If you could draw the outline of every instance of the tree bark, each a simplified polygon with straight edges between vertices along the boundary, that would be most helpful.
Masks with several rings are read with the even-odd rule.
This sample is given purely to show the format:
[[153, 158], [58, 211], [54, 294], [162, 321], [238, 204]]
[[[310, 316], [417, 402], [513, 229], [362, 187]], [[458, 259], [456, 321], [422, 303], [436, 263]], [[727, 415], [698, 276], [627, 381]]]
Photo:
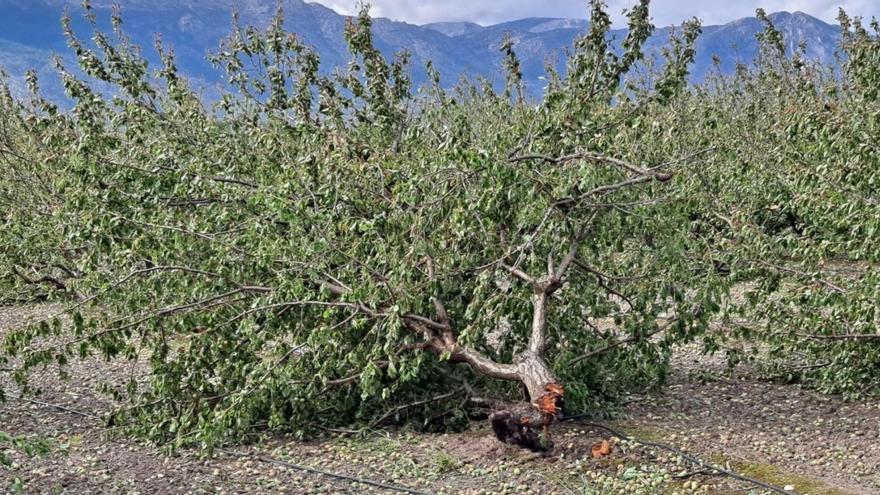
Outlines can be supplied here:
[[[516, 356], [512, 364], [498, 363], [474, 350], [463, 347], [458, 344], [451, 322], [441, 300], [433, 298], [437, 321], [415, 316], [406, 317], [407, 324], [415, 331], [425, 336], [427, 340], [422, 348], [430, 349], [440, 354], [448, 354], [452, 362], [467, 363], [475, 372], [494, 378], [522, 383], [528, 394], [529, 402], [493, 412], [489, 417], [496, 437], [503, 442], [517, 445], [534, 450], [547, 450], [552, 447], [549, 437], [549, 427], [562, 412], [564, 388], [545, 361], [544, 356], [547, 348], [546, 327], [548, 308], [551, 296], [563, 285], [565, 273], [574, 261], [585, 231], [582, 227], [574, 237], [571, 247], [557, 270], [552, 256], [548, 256], [547, 275], [539, 279], [528, 274], [516, 267], [503, 265], [511, 274], [529, 285], [532, 290], [533, 317], [527, 349]], [[539, 428], [543, 431], [543, 436], [538, 433]]]
[[546, 394], [546, 388], [548, 384], [558, 383], [558, 380], [540, 355], [531, 352], [527, 352], [520, 355], [516, 364], [516, 369], [517, 379], [523, 383], [528, 391], [530, 402], [533, 403]]
[[489, 416], [494, 433], [500, 441], [537, 451], [546, 451], [553, 447], [549, 433], [549, 427], [561, 413], [563, 405], [563, 387], [540, 355], [529, 350], [518, 356], [515, 366], [516, 379], [522, 383], [528, 391], [529, 403], [516, 404], [494, 412]]

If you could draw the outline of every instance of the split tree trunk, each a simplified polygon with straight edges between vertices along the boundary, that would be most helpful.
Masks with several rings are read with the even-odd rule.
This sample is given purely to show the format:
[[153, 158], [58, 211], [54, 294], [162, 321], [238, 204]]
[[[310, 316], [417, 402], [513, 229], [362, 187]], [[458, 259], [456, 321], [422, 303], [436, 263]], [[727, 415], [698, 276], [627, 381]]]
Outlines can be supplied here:
[[468, 363], [474, 371], [495, 378], [523, 383], [529, 397], [528, 402], [513, 404], [490, 414], [490, 421], [496, 437], [503, 442], [527, 448], [536, 451], [544, 451], [553, 447], [549, 439], [549, 427], [562, 412], [563, 402], [563, 387], [544, 360], [542, 356], [530, 349], [518, 355], [512, 364], [497, 363], [472, 350], [459, 348], [452, 355], [452, 361]]
[[496, 437], [503, 442], [517, 445], [537, 451], [550, 449], [553, 443], [549, 441], [549, 427], [562, 411], [564, 389], [545, 361], [544, 356], [547, 345], [545, 333], [547, 302], [552, 293], [560, 287], [562, 282], [561, 275], [554, 271], [551, 262], [548, 267], [549, 277], [537, 281], [525, 274], [517, 275], [525, 278], [533, 286], [533, 319], [528, 348], [516, 356], [512, 364], [499, 363], [474, 350], [459, 346], [441, 302], [435, 300], [440, 325], [445, 325], [447, 330], [435, 332], [423, 325], [415, 327], [429, 337], [426, 347], [440, 353], [449, 353], [452, 362], [466, 363], [476, 372], [494, 378], [523, 383], [528, 393], [530, 401], [491, 413], [490, 418]]
[[515, 365], [519, 381], [525, 386], [529, 396], [529, 402], [518, 404], [493, 412], [489, 417], [494, 434], [500, 441], [537, 451], [544, 451], [552, 448], [554, 444], [550, 441], [549, 428], [561, 412], [563, 404], [563, 388], [545, 362], [542, 357], [528, 351], [519, 356]]
[[547, 344], [545, 331], [549, 299], [563, 284], [566, 271], [574, 261], [586, 230], [582, 227], [574, 237], [571, 247], [557, 269], [552, 256], [548, 256], [547, 276], [540, 278], [535, 278], [516, 267], [501, 265], [514, 276], [527, 283], [532, 289], [533, 318], [527, 349], [516, 356], [511, 364], [499, 363], [475, 351], [459, 345], [443, 303], [437, 298], [433, 299], [438, 322], [419, 317], [408, 317], [407, 322], [412, 329], [426, 336], [426, 342], [421, 348], [449, 354], [451, 361], [467, 363], [474, 371], [493, 378], [521, 382], [529, 394], [529, 403], [512, 406], [492, 413], [490, 419], [496, 437], [501, 441], [538, 451], [553, 448], [549, 438], [549, 427], [562, 412], [564, 389], [544, 360]]

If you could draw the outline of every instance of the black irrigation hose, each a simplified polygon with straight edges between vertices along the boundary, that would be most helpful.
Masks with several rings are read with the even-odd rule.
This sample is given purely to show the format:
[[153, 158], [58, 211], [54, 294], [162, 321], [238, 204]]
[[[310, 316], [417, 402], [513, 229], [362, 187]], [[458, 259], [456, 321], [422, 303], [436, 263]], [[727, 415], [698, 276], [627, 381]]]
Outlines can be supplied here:
[[253, 455], [222, 449], [216, 449], [220, 452], [230, 456], [242, 458], [253, 458], [261, 462], [275, 465], [291, 469], [302, 471], [349, 482], [362, 484], [413, 495], [431, 495], [430, 493], [416, 490], [407, 487], [385, 483], [369, 479], [361, 478], [325, 471], [310, 467], [277, 460], [269, 457], [258, 455]]
[[708, 471], [716, 472], [727, 477], [763, 488], [782, 495], [792, 495], [793, 491], [787, 491], [781, 487], [752, 478], [741, 475], [734, 472], [706, 462], [699, 458], [668, 445], [649, 441], [640, 440], [632, 437], [622, 432], [601, 424], [582, 421], [582, 418], [588, 418], [594, 416], [588, 413], [562, 418], [562, 421], [571, 421], [584, 426], [604, 430], [619, 438], [637, 443], [644, 446], [657, 448], [677, 455], [695, 465]]
[[102, 421], [99, 416], [89, 413], [69, 408], [62, 405], [31, 399], [21, 396], [13, 395], [9, 395], [9, 398], [32, 404], [55, 409], [93, 420]]
[[[388, 490], [415, 495], [433, 495], [428, 492], [418, 491], [407, 487], [385, 483], [369, 479], [354, 477], [281, 461], [264, 456], [258, 455], [251, 455], [223, 449], [216, 449], [220, 452], [229, 456], [243, 458], [251, 457], [261, 462], [272, 464], [288, 468], [311, 473], [340, 480], [372, 486]], [[99, 416], [67, 407], [62, 405], [29, 399], [21, 396], [10, 395], [10, 398], [40, 406], [56, 409], [60, 411], [95, 420], [102, 421]], [[102, 428], [106, 426], [102, 424]]]

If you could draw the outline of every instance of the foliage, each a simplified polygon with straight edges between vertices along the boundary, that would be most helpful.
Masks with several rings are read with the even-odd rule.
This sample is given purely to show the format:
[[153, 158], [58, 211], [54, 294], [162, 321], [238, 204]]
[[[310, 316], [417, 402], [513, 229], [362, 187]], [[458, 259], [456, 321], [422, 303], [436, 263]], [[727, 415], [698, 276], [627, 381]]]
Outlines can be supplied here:
[[[14, 450], [22, 452], [25, 455], [31, 457], [39, 455], [47, 455], [51, 450], [51, 445], [46, 439], [29, 439], [17, 436], [12, 436], [0, 430], [0, 470], [7, 470], [14, 474], [17, 467], [10, 456], [9, 451]], [[14, 476], [8, 488], [13, 493], [23, 493], [25, 488], [24, 482], [19, 476]]]
[[[726, 232], [722, 241], [734, 245], [728, 262], [741, 284], [744, 302], [729, 305], [722, 322], [729, 331], [725, 339], [755, 341], [751, 352], [763, 351], [770, 360], [770, 374], [792, 380], [804, 379], [829, 392], [837, 392], [852, 397], [877, 390], [880, 353], [880, 316], [877, 312], [880, 221], [877, 168], [880, 151], [874, 143], [880, 135], [880, 120], [874, 86], [861, 83], [880, 67], [867, 63], [869, 50], [877, 48], [877, 37], [864, 33], [845, 36], [842, 48], [851, 60], [864, 60], [858, 66], [848, 63], [842, 82], [827, 69], [810, 65], [799, 52], [787, 57], [783, 52], [781, 36], [767, 19], [763, 64], [751, 70], [743, 70], [713, 93], [697, 94], [693, 103], [703, 102], [705, 115], [717, 134], [719, 144], [733, 151], [726, 168], [710, 171], [717, 189], [711, 193], [729, 205], [720, 225]], [[732, 358], [739, 359], [742, 353], [732, 350]]]
[[[107, 383], [106, 391], [123, 402], [110, 420], [158, 441], [210, 445], [259, 427], [284, 428], [302, 436], [344, 424], [372, 425], [417, 416], [425, 428], [445, 428], [465, 419], [458, 411], [475, 393], [516, 398], [515, 387], [489, 378], [519, 379], [512, 371], [525, 356], [546, 353], [553, 373], [566, 387], [567, 408], [579, 411], [628, 390], [662, 385], [673, 345], [701, 338], [710, 352], [725, 347], [734, 360], [744, 356], [734, 345], [746, 338], [778, 368], [792, 365], [827, 390], [856, 393], [878, 382], [877, 320], [878, 148], [876, 37], [856, 28], [841, 47], [851, 57], [843, 83], [802, 58], [773, 48], [782, 40], [768, 19], [760, 62], [686, 91], [699, 24], [691, 20], [668, 47], [654, 84], [638, 85], [627, 77], [643, 62], [643, 44], [652, 31], [646, 0], [629, 12], [630, 32], [618, 53], [607, 40], [610, 24], [603, 2], [591, 1], [591, 29], [571, 48], [566, 75], [552, 75], [544, 101], [526, 105], [513, 42], [504, 43], [507, 91], [465, 82], [451, 91], [435, 84], [412, 93], [403, 53], [389, 63], [374, 46], [366, 9], [345, 30], [353, 61], [334, 76], [320, 72], [317, 54], [284, 30], [280, 16], [264, 30], [237, 26], [212, 61], [228, 76], [230, 91], [209, 108], [177, 72], [172, 49], [156, 43], [163, 65], [152, 73], [115, 14], [112, 39], [95, 30], [93, 46], [66, 31], [82, 73], [57, 65], [75, 109], [64, 113], [40, 97], [35, 77], [30, 102], [2, 97], [2, 158], [17, 178], [1, 185], [3, 286], [10, 299], [67, 297], [73, 330], [48, 322], [7, 334], [3, 362], [16, 363], [14, 377], [26, 388], [28, 369], [94, 355], [148, 364], [150, 382]], [[98, 90], [98, 82], [117, 88], [110, 96]]]

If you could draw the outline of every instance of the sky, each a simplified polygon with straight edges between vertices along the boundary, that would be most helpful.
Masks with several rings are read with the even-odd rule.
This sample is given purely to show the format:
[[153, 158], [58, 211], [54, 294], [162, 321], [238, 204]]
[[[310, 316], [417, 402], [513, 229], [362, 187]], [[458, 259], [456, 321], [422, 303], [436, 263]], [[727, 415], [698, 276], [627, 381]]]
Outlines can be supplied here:
[[[586, 0], [370, 0], [373, 15], [419, 24], [446, 21], [470, 21], [485, 25], [527, 17], [552, 17], [587, 18]], [[737, 19], [754, 15], [756, 8], [763, 7], [767, 12], [786, 11], [801, 11], [829, 22], [835, 22], [840, 5], [851, 15], [860, 15], [865, 17], [880, 16], [880, 0], [653, 0], [650, 4], [655, 26], [679, 24], [684, 20], [695, 16], [701, 19], [705, 25], [722, 24]], [[352, 14], [357, 10], [357, 0], [311, 0], [325, 5], [341, 13]], [[624, 25], [622, 10], [635, 4], [637, 0], [606, 0], [617, 25]]]

